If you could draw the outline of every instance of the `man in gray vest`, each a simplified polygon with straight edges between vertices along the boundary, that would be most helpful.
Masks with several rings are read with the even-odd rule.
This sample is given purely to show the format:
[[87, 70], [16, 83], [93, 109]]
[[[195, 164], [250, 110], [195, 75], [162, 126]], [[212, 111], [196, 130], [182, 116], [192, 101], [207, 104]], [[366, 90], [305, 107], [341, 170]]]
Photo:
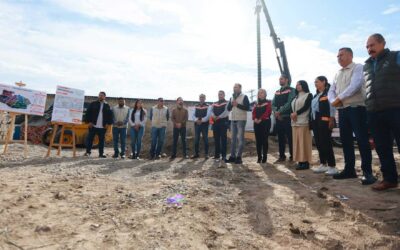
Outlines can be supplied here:
[[391, 188], [396, 188], [398, 185], [398, 175], [393, 153], [393, 140], [400, 141], [400, 51], [391, 51], [385, 48], [386, 43], [384, 37], [380, 34], [373, 34], [368, 38], [366, 46], [370, 57], [364, 66], [364, 72], [366, 83], [366, 106], [368, 114], [368, 121], [375, 143], [377, 152], [380, 160], [383, 177], [383, 181], [373, 186], [373, 190], [382, 191]]
[[157, 105], [153, 106], [150, 111], [151, 129], [151, 140], [150, 159], [152, 160], [161, 158], [163, 144], [164, 144], [166, 129], [168, 123], [169, 117], [169, 111], [168, 107], [164, 105], [164, 100], [160, 97], [157, 101]]
[[365, 185], [373, 184], [376, 180], [372, 173], [372, 156], [368, 138], [367, 117], [365, 103], [365, 87], [363, 73], [363, 65], [353, 63], [353, 51], [349, 48], [340, 48], [337, 56], [339, 65], [342, 67], [335, 76], [333, 83], [328, 93], [328, 97], [333, 106], [337, 108], [339, 113], [339, 120], [340, 138], [342, 142], [345, 165], [344, 170], [337, 174], [333, 175], [333, 179], [338, 179], [357, 178], [355, 167], [355, 158], [353, 134], [354, 133], [357, 141], [361, 157], [361, 166], [363, 173], [362, 184]]
[[228, 104], [227, 109], [230, 113], [229, 118], [231, 122], [231, 133], [232, 137], [231, 146], [231, 153], [229, 159], [226, 161], [237, 164], [242, 164], [242, 154], [244, 146], [244, 135], [247, 118], [247, 111], [249, 111], [250, 104], [247, 96], [242, 93], [242, 87], [240, 83], [236, 83], [234, 86], [234, 92]]

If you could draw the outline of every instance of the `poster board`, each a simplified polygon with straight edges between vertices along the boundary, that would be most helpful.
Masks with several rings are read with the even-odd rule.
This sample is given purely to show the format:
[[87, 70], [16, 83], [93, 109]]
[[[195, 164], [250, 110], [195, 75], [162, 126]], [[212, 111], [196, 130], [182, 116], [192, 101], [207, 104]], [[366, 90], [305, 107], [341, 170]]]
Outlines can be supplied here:
[[35, 115], [43, 116], [45, 108], [47, 94], [42, 91], [38, 91], [20, 87], [3, 84], [0, 83], [0, 110], [12, 113], [20, 114]]
[[76, 124], [78, 125], [82, 123], [83, 110], [84, 104], [84, 91], [82, 90], [70, 88], [63, 86], [57, 86], [57, 88], [53, 107], [52, 122], [63, 123]]

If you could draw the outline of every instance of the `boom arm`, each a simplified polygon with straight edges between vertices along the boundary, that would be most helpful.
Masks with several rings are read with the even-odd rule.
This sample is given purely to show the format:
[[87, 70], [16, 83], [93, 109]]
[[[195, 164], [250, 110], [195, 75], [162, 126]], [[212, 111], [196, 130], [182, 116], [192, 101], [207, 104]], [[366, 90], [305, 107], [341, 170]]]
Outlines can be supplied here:
[[291, 77], [288, 65], [288, 62], [285, 49], [284, 42], [280, 40], [280, 39], [275, 32], [275, 30], [273, 26], [272, 21], [267, 8], [264, 0], [258, 0], [261, 2], [262, 8], [266, 18], [267, 23], [269, 27], [270, 33], [270, 35], [273, 41], [275, 49], [275, 51], [277, 59], [281, 74], [283, 74], [287, 75], [290, 85], [291, 79]]

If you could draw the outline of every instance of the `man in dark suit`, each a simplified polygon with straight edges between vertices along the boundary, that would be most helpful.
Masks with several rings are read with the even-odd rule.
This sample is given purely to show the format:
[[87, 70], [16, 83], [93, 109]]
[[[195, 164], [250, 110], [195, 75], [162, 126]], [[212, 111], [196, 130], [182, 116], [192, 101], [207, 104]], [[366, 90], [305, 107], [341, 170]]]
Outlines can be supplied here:
[[90, 104], [86, 112], [85, 121], [89, 123], [89, 130], [87, 138], [86, 147], [86, 151], [85, 156], [90, 156], [93, 142], [95, 135], [98, 135], [99, 142], [98, 146], [99, 152], [99, 158], [107, 158], [104, 154], [104, 146], [105, 136], [107, 129], [113, 122], [112, 117], [112, 112], [109, 104], [105, 102], [106, 96], [106, 92], [100, 92], [99, 95], [98, 100], [91, 103]]

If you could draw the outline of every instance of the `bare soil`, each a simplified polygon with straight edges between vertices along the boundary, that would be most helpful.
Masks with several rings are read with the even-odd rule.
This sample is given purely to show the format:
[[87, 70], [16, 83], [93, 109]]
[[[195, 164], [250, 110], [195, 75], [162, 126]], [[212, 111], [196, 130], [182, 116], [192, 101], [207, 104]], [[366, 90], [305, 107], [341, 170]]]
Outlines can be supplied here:
[[[294, 163], [274, 164], [277, 158], [275, 141], [270, 143], [270, 152], [267, 164], [261, 165], [256, 163], [254, 143], [248, 142], [243, 165], [225, 164], [202, 158], [196, 160], [176, 158], [173, 162], [165, 158], [156, 161], [144, 160], [98, 159], [95, 150], [90, 158], [80, 156], [72, 159], [70, 150], [63, 151], [61, 157], [44, 158], [46, 147], [30, 145], [28, 158], [24, 160], [21, 145], [11, 145], [11, 154], [0, 157], [0, 249], [400, 249], [400, 188], [380, 193], [372, 191], [370, 187], [363, 186], [355, 179], [339, 181], [310, 171], [296, 171], [293, 167]], [[178, 193], [186, 197], [181, 209], [167, 204], [165, 199]], [[341, 148], [335, 148], [339, 168], [344, 168]], [[379, 175], [379, 162], [374, 152], [374, 172]], [[314, 165], [318, 165], [317, 153], [314, 149]], [[107, 147], [107, 155], [112, 156], [112, 149]], [[361, 166], [358, 155], [357, 166]], [[397, 163], [400, 158], [396, 152]]]

